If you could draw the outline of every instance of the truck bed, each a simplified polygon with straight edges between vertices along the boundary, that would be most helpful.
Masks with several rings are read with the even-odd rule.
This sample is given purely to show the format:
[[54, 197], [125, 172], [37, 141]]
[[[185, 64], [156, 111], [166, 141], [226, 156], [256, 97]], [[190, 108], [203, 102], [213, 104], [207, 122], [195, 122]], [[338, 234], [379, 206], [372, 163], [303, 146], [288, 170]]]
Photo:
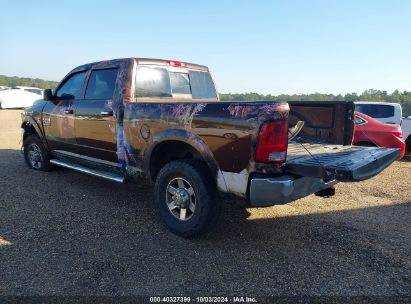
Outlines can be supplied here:
[[301, 143], [295, 142], [291, 142], [288, 144], [287, 155], [287, 163], [298, 158], [305, 157], [312, 155], [316, 155], [326, 153], [334, 153], [342, 150], [344, 147], [343, 145], [329, 144], [324, 144], [312, 142], [307, 142]]

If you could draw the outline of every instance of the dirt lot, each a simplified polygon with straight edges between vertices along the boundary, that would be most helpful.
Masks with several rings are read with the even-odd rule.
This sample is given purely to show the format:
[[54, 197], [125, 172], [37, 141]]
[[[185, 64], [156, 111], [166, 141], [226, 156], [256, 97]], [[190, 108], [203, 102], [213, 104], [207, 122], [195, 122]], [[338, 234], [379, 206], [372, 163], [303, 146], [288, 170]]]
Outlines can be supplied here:
[[140, 181], [122, 185], [67, 170], [59, 169], [48, 173], [36, 172], [26, 167], [20, 149], [20, 111], [2, 111], [0, 117], [0, 294], [7, 295], [214, 295], [342, 295], [411, 295], [411, 258], [411, 162], [397, 162], [377, 177], [361, 183], [337, 185], [337, 196], [328, 199], [312, 196], [287, 205], [256, 209], [245, 209], [241, 202], [226, 202], [220, 223], [211, 233], [198, 239], [186, 240], [173, 235], [163, 226], [152, 207], [152, 190], [148, 184]]

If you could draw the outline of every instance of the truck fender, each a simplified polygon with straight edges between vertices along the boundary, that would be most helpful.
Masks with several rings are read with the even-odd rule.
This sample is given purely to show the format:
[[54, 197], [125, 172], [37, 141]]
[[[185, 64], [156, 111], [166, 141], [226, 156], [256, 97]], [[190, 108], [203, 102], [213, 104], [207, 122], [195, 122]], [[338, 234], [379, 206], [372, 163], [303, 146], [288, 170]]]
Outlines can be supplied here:
[[211, 171], [215, 179], [216, 184], [219, 190], [223, 192], [227, 192], [227, 187], [221, 170], [212, 152], [206, 143], [198, 136], [186, 130], [176, 129], [168, 129], [159, 132], [154, 136], [146, 151], [144, 158], [144, 163], [146, 167], [146, 172], [150, 172], [150, 160], [153, 152], [156, 147], [160, 144], [167, 141], [179, 141], [187, 144], [196, 150], [200, 154], [207, 164]]
[[21, 127], [24, 131], [25, 130], [27, 126], [33, 127], [40, 139], [43, 143], [46, 148], [48, 148], [48, 146], [41, 128], [37, 122], [33, 117], [29, 116], [25, 116], [21, 125]]

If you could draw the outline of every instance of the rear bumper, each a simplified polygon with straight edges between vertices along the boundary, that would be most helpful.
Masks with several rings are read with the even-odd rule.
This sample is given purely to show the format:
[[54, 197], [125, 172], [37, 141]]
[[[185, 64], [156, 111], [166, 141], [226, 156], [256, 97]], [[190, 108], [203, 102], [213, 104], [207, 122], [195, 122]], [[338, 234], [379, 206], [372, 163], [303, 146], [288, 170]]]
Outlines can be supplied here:
[[339, 182], [334, 180], [327, 182], [320, 178], [306, 177], [300, 177], [289, 175], [285, 176], [266, 178], [252, 178], [250, 183], [249, 198], [251, 206], [256, 207], [261, 207], [270, 206], [278, 204], [285, 204], [325, 189], [329, 188]]

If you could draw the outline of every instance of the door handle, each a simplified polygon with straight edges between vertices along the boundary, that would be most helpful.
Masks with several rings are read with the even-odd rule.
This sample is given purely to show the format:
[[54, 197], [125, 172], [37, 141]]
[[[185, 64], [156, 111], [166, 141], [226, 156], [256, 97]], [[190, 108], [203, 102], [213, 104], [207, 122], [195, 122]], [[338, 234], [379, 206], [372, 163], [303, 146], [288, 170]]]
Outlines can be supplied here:
[[112, 116], [113, 115], [113, 111], [101, 111], [101, 113], [99, 113], [103, 116]]
[[72, 114], [75, 112], [71, 109], [67, 109], [62, 111], [64, 112], [62, 113], [67, 114]]

